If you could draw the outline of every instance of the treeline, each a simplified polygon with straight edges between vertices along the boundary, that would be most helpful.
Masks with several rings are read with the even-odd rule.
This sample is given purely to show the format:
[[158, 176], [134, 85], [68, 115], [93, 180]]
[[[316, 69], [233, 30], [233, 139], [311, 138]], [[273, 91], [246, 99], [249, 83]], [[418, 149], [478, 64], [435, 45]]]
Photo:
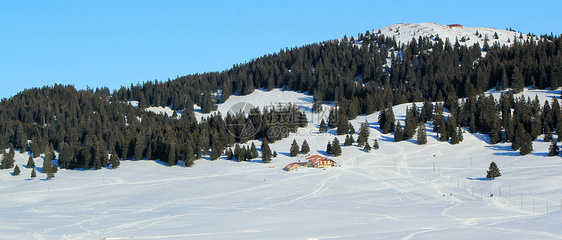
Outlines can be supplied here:
[[121, 159], [159, 159], [173, 166], [180, 162], [188, 166], [203, 155], [210, 155], [212, 160], [218, 158], [228, 146], [254, 139], [268, 138], [273, 141], [286, 137], [288, 133], [307, 125], [306, 115], [298, 107], [291, 105], [277, 106], [261, 109], [253, 108], [247, 116], [241, 112], [233, 115], [229, 113], [224, 118], [220, 113], [198, 120], [188, 114], [175, 118], [145, 111], [120, 102], [110, 101], [112, 96], [104, 94], [106, 90], [94, 90], [78, 91], [71, 86], [54, 85], [56, 86], [27, 90], [10, 99], [4, 99], [0, 105], [0, 148], [5, 149], [11, 146], [24, 152], [28, 151], [35, 156], [44, 153], [60, 152], [58, 164], [63, 168], [101, 168], [111, 164], [109, 156], [117, 156]]

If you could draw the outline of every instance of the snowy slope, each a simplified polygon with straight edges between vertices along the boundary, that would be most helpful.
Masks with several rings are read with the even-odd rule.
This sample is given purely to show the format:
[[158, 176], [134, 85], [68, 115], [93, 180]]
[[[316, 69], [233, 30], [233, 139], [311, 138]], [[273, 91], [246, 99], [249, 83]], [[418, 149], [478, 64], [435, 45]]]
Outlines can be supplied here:
[[[413, 141], [393, 142], [393, 135], [380, 133], [377, 122], [378, 113], [359, 117], [352, 121], [356, 129], [366, 120], [371, 124], [370, 144], [377, 138], [381, 149], [367, 153], [355, 146], [342, 147], [343, 156], [333, 158], [341, 167], [324, 169], [303, 168], [290, 172], [282, 171], [284, 166], [299, 159], [288, 157], [289, 146], [294, 137], [300, 145], [306, 138], [313, 154], [324, 154], [327, 142], [336, 137], [332, 134], [319, 134], [317, 122], [322, 116], [309, 113], [310, 125], [288, 138], [270, 145], [280, 155], [270, 163], [229, 161], [223, 158], [215, 161], [198, 160], [193, 167], [169, 167], [156, 161], [123, 161], [119, 169], [83, 170], [59, 170], [54, 180], [45, 180], [45, 174], [39, 173], [36, 179], [29, 179], [31, 169], [23, 167], [27, 160], [28, 154], [16, 154], [16, 161], [22, 170], [21, 176], [11, 176], [11, 170], [0, 170], [0, 232], [3, 239], [302, 239], [442, 239], [446, 238], [463, 239], [489, 238], [500, 239], [562, 239], [562, 214], [560, 203], [562, 188], [562, 157], [546, 157], [549, 143], [538, 140], [533, 143], [534, 153], [521, 157], [506, 144], [491, 145], [486, 135], [465, 133], [463, 142], [455, 146], [437, 141], [434, 133], [428, 130], [428, 144], [420, 146]], [[257, 90], [253, 94], [230, 98], [218, 111], [224, 111], [242, 102], [260, 106], [289, 100], [301, 103], [306, 111], [312, 97], [302, 93], [276, 91], [266, 92]], [[523, 94], [532, 98], [536, 95], [543, 101], [560, 95], [560, 91], [526, 90]], [[491, 161], [496, 161], [503, 176], [493, 180], [482, 180]], [[394, 107], [396, 118], [403, 121], [407, 104]], [[42, 158], [35, 158], [36, 166], [42, 166]], [[344, 136], [337, 136], [343, 144]]]
[[[458, 38], [459, 43], [469, 46], [479, 43], [481, 47], [483, 47], [485, 38], [488, 37], [490, 46], [497, 42], [501, 45], [509, 45], [513, 44], [514, 40], [521, 41], [530, 40], [531, 36], [512, 31], [481, 27], [452, 27], [429, 22], [416, 24], [408, 23], [403, 23], [395, 24], [372, 31], [377, 34], [380, 31], [382, 35], [396, 38], [396, 40], [402, 43], [407, 44], [414, 38], [418, 40], [420, 36], [425, 37], [429, 37], [433, 39], [438, 35], [444, 41], [448, 38], [453, 45]], [[498, 36], [498, 39], [493, 39], [496, 32]], [[466, 42], [461, 42], [464, 36]], [[478, 31], [479, 35], [474, 34]], [[538, 40], [536, 36], [534, 40]]]

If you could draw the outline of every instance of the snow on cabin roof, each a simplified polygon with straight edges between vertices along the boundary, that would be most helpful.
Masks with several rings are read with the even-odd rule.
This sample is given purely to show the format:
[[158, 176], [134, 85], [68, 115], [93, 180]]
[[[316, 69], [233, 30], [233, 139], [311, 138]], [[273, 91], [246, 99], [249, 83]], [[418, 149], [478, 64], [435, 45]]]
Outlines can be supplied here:
[[316, 163], [323, 160], [328, 160], [334, 162], [334, 161], [326, 157], [318, 155], [313, 155], [311, 156], [310, 156], [306, 158], [307, 160], [313, 162], [311, 163]]

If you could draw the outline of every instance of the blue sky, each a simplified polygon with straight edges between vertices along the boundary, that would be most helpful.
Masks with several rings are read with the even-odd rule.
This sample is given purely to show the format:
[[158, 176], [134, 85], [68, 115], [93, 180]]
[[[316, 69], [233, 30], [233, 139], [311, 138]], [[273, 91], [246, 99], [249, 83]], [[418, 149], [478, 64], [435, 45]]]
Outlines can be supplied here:
[[277, 52], [282, 48], [298, 46], [354, 35], [396, 23], [409, 22], [434, 22], [442, 24], [458, 23], [470, 27], [512, 28], [523, 33], [552, 34], [562, 34], [560, 15], [562, 0], [531, 1], [414, 1], [360, 1], [172, 1], [168, 0], [154, 1], [130, 0], [108, 1], [104, 0], [88, 1], [10, 1], [0, 0], [0, 98], [10, 97], [27, 88], [40, 87], [57, 83], [71, 84], [81, 89], [106, 86], [113, 89], [150, 80], [165, 80], [188, 74], [225, 70], [237, 63], [242, 63], [266, 54]]

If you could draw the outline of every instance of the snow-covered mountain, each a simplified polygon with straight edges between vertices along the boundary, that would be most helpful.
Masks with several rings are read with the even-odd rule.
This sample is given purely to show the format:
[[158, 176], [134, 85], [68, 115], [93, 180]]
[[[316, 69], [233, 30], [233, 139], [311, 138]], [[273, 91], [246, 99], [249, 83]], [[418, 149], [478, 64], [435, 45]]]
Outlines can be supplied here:
[[457, 39], [460, 44], [464, 44], [471, 46], [477, 43], [482, 47], [486, 38], [488, 38], [490, 46], [497, 42], [501, 45], [509, 45], [513, 44], [514, 40], [521, 41], [525, 41], [534, 38], [534, 40], [538, 40], [538, 38], [534, 36], [530, 36], [518, 32], [484, 27], [465, 27], [459, 24], [443, 25], [435, 23], [428, 22], [424, 23], [419, 23], [415, 24], [411, 23], [400, 23], [374, 30], [372, 32], [382, 34], [386, 36], [393, 37], [398, 41], [407, 45], [414, 37], [417, 41], [421, 35], [421, 37], [428, 37], [433, 40], [438, 35], [444, 42], [447, 38], [453, 45]]

